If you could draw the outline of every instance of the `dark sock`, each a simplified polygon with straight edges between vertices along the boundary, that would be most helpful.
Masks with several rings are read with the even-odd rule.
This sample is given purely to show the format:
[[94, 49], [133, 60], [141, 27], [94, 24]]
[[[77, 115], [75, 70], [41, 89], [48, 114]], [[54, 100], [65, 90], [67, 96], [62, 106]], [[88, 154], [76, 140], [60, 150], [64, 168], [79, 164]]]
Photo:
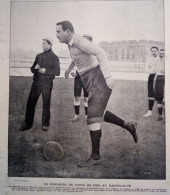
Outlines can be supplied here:
[[148, 106], [150, 111], [152, 111], [154, 104], [154, 100], [149, 99], [149, 104], [148, 102], [149, 105]]
[[110, 123], [123, 127], [124, 123], [124, 120], [120, 118], [112, 113], [108, 111], [106, 111], [104, 117], [104, 121]]
[[160, 115], [162, 115], [163, 109], [163, 107], [158, 107], [159, 116]]
[[102, 136], [101, 130], [96, 130], [98, 131], [90, 131], [91, 140], [92, 144], [92, 152], [91, 157], [96, 160], [100, 159], [100, 144], [101, 134]]
[[79, 115], [79, 110], [80, 106], [74, 106], [75, 110], [75, 114], [78, 115]]
[[84, 106], [85, 111], [85, 115], [87, 115], [88, 107]]

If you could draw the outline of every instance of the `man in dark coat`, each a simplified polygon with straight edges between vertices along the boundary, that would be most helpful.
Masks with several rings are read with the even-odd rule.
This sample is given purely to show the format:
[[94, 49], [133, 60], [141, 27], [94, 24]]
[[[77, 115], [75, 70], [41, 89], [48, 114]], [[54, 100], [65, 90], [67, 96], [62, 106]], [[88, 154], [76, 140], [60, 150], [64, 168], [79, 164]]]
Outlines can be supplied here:
[[44, 131], [48, 131], [50, 123], [50, 107], [51, 95], [53, 84], [53, 80], [55, 77], [60, 75], [60, 71], [59, 58], [54, 54], [52, 50], [52, 46], [53, 42], [51, 38], [44, 38], [42, 43], [42, 47], [44, 51], [44, 52], [37, 55], [34, 62], [32, 67], [31, 68], [31, 72], [34, 73], [32, 86], [31, 89], [28, 99], [26, 109], [25, 121], [22, 124], [20, 128], [21, 131], [27, 130], [31, 128], [32, 128], [33, 124], [35, 111], [35, 107], [39, 98], [39, 97], [42, 93], [43, 104], [42, 123], [42, 128]]

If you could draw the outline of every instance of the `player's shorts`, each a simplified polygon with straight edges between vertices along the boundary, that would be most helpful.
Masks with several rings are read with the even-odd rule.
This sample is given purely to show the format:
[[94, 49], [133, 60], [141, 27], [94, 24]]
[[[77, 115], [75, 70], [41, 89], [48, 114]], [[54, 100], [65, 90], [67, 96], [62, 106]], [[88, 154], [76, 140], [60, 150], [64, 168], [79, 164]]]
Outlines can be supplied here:
[[153, 87], [154, 80], [155, 74], [150, 74], [148, 78], [148, 97], [150, 98], [154, 98], [155, 96], [154, 90]]
[[164, 90], [165, 76], [163, 75], [158, 75], [156, 79], [155, 86], [155, 99], [161, 103], [163, 101], [164, 95]]
[[100, 66], [98, 66], [90, 70], [82, 75], [80, 75], [84, 86], [89, 94], [88, 99], [88, 106], [87, 123], [89, 126], [89, 124], [102, 122], [104, 121], [103, 118], [104, 112], [111, 94], [112, 90], [107, 86], [106, 81], [100, 68]]
[[82, 90], [83, 88], [84, 96], [84, 97], [88, 97], [88, 93], [84, 86], [83, 87], [83, 83], [82, 83], [80, 75], [77, 73], [77, 76], [75, 77], [74, 84], [74, 96], [76, 97], [80, 97], [81, 95]]

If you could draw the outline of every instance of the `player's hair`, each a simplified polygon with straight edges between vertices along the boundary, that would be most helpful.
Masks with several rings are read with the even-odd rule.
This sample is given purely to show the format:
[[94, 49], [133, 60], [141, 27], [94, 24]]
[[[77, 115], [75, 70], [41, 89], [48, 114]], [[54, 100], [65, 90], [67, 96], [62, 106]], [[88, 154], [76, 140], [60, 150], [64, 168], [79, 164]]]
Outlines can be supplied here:
[[62, 21], [60, 22], [59, 22], [55, 25], [61, 25], [64, 31], [68, 30], [66, 29], [70, 30], [70, 32], [74, 33], [74, 29], [72, 23], [69, 21]]
[[159, 48], [155, 46], [152, 46], [150, 50], [150, 51], [155, 48], [158, 52], [159, 50]]
[[160, 51], [164, 51], [164, 49], [160, 49]]

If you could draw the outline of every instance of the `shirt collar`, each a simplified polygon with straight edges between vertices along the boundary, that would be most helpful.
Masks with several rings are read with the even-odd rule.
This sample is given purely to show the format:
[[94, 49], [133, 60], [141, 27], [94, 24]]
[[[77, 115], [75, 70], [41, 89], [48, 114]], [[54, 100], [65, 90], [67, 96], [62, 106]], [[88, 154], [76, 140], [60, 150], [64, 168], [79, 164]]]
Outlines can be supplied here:
[[51, 47], [49, 50], [45, 51], [44, 50], [44, 54], [46, 54], [50, 52], [51, 52]]
[[73, 42], [74, 42], [75, 34], [74, 34], [68, 44], [70, 46], [72, 46]]

